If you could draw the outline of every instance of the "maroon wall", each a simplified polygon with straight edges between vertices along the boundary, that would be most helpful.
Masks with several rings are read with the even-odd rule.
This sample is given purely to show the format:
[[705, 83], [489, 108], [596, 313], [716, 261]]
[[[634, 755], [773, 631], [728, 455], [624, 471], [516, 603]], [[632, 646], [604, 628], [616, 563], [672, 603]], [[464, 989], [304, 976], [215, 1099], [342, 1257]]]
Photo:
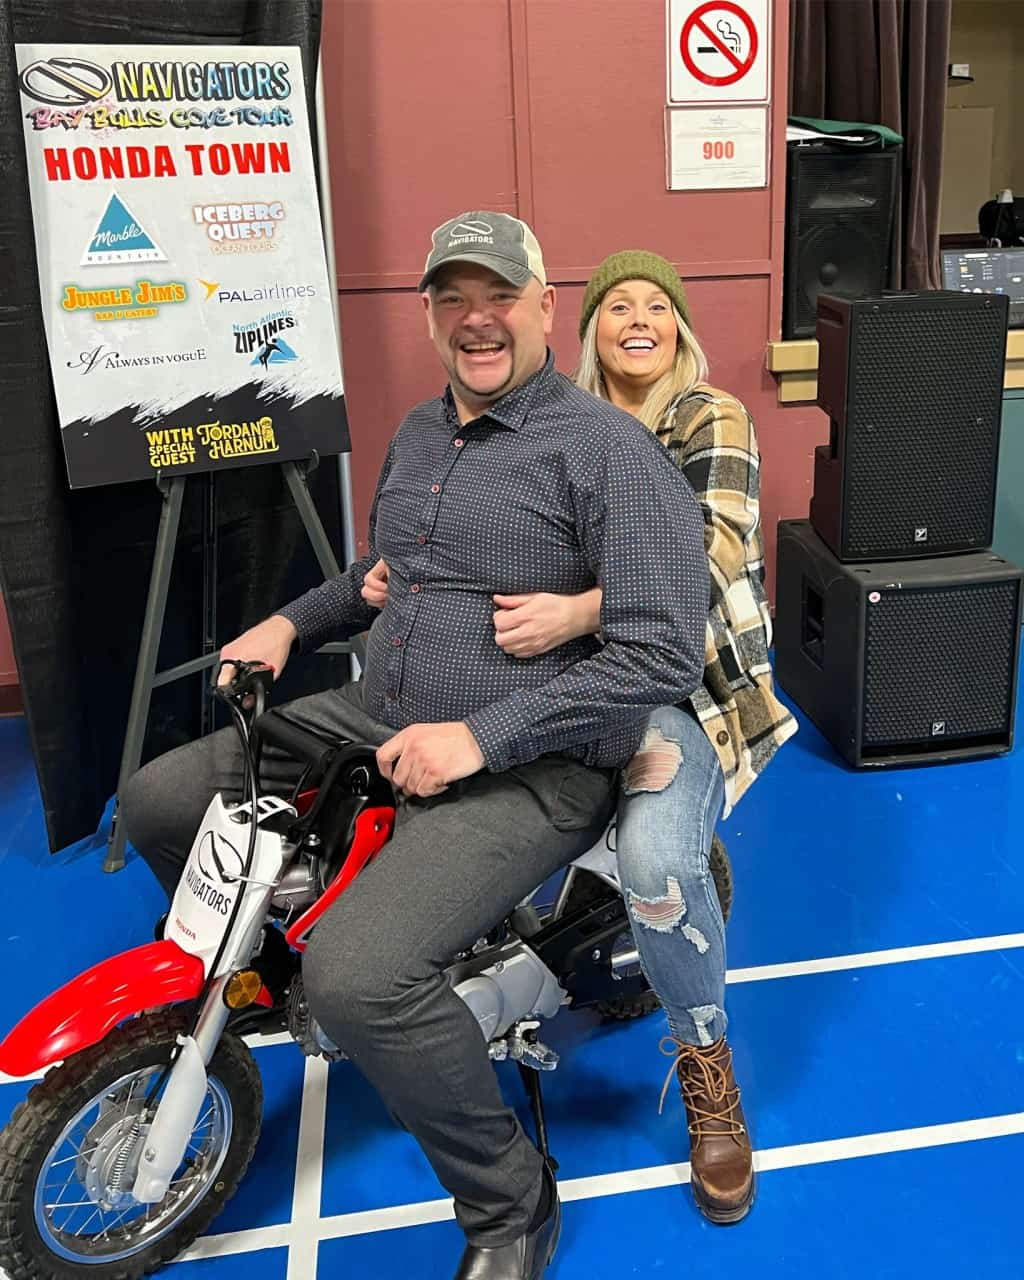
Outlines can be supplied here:
[[766, 342], [780, 335], [783, 253], [788, 0], [774, 0], [772, 145], [768, 189], [736, 192], [667, 192], [664, 186], [665, 4], [659, 0], [326, 0], [323, 57], [346, 386], [353, 438], [352, 471], [361, 551], [369, 502], [388, 439], [408, 406], [437, 392], [443, 382], [415, 290], [433, 227], [463, 208], [491, 208], [518, 214], [532, 224], [543, 246], [549, 277], [559, 288], [554, 347], [560, 368], [569, 372], [575, 359], [578, 309], [587, 275], [607, 253], [626, 247], [652, 248], [677, 264], [688, 288], [695, 327], [709, 355], [713, 382], [742, 398], [755, 417], [763, 455], [763, 520], [772, 566], [777, 519], [807, 513], [814, 445], [826, 437], [825, 419], [815, 407], [778, 407], [774, 378], [764, 370]]

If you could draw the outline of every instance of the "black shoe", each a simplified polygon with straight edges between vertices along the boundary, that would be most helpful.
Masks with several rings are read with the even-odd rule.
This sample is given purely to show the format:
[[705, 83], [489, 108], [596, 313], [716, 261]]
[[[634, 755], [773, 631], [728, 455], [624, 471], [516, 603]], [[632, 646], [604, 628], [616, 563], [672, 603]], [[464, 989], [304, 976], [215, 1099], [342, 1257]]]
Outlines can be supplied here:
[[539, 1226], [508, 1245], [492, 1248], [467, 1245], [454, 1280], [541, 1280], [557, 1248], [561, 1226], [561, 1209], [555, 1177], [546, 1163], [542, 1174], [545, 1180], [544, 1191], [551, 1201], [551, 1209]]

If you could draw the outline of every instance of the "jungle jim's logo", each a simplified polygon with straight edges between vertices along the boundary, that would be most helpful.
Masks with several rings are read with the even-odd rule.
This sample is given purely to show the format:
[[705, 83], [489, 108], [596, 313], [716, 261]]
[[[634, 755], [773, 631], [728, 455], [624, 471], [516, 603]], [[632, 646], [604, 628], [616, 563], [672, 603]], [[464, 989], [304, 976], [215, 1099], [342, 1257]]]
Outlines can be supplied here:
[[73, 284], [65, 286], [61, 303], [62, 310], [69, 313], [87, 311], [92, 312], [96, 321], [149, 318], [157, 315], [160, 306], [185, 302], [188, 296], [187, 285], [182, 282], [156, 282], [140, 279], [132, 286], [114, 286], [102, 289], [83, 289]]

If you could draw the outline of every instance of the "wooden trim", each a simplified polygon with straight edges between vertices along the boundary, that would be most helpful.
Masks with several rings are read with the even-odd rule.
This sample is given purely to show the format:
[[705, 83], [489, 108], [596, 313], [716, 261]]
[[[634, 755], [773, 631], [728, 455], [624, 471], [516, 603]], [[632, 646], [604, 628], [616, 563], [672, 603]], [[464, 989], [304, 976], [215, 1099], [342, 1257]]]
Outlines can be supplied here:
[[24, 707], [19, 683], [0, 684], [0, 716], [9, 716], [20, 715], [24, 713]]
[[[818, 343], [814, 338], [767, 343], [766, 368], [775, 375], [778, 385], [778, 404], [788, 404], [814, 401], [817, 397]], [[1024, 389], [1024, 330], [1016, 329], [1008, 333], [1003, 389]]]
[[535, 220], [531, 118], [531, 104], [529, 84], [529, 54], [527, 0], [509, 0], [509, 23], [511, 54], [511, 78], [513, 101], [513, 141], [517, 189], [517, 216], [532, 226]]
[[818, 344], [815, 338], [805, 340], [768, 342], [767, 367], [772, 372], [782, 373], [816, 371], [818, 362]]
[[[769, 258], [748, 260], [717, 262], [687, 262], [676, 264], [680, 275], [685, 280], [730, 278], [771, 277], [773, 264]], [[339, 293], [402, 291], [415, 290], [422, 273], [411, 272], [343, 274], [339, 276]], [[550, 263], [546, 264], [549, 281], [554, 285], [585, 284], [598, 264], [562, 266]]]
[[[790, 3], [774, 5], [774, 45], [771, 72], [774, 84], [773, 103], [769, 110], [771, 144], [769, 149], [770, 215], [770, 255], [772, 265], [769, 288], [769, 334], [781, 336], [783, 307], [787, 179], [786, 106], [791, 70], [789, 63], [789, 35], [792, 16]], [[781, 75], [775, 74], [780, 60], [784, 69]]]

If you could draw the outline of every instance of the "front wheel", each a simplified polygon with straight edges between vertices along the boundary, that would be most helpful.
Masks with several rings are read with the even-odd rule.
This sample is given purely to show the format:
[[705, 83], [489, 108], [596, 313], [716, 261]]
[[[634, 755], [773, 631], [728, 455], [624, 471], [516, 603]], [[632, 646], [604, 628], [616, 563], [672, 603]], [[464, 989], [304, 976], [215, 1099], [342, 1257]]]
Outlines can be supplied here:
[[16, 1280], [137, 1280], [183, 1251], [204, 1231], [237, 1187], [251, 1159], [259, 1133], [262, 1110], [262, 1089], [258, 1069], [247, 1046], [233, 1035], [223, 1037], [207, 1069], [208, 1088], [182, 1162], [164, 1199], [157, 1205], [140, 1204], [131, 1193], [151, 1122], [143, 1118], [145, 1098], [167, 1064], [185, 1023], [179, 1015], [161, 1012], [132, 1020], [47, 1074], [14, 1112], [0, 1139], [0, 1267]]

